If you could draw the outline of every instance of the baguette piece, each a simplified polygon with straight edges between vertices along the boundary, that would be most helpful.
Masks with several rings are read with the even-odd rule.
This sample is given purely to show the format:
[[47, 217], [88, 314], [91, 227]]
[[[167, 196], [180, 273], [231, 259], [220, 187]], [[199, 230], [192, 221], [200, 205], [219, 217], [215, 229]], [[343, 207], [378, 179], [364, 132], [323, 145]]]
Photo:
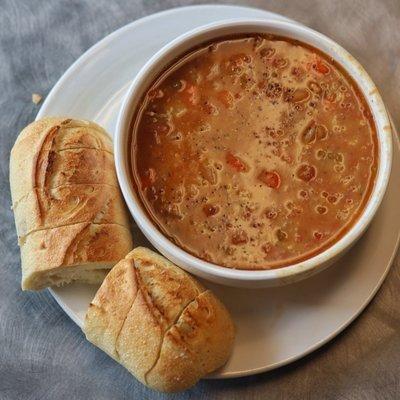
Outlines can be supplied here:
[[57, 286], [69, 283], [75, 280], [92, 284], [101, 283], [108, 271], [126, 254], [132, 249], [132, 243], [130, 231], [125, 227], [115, 224], [94, 224], [87, 222], [33, 232], [24, 238], [21, 248], [22, 274], [22, 290], [40, 290], [49, 286]]
[[25, 128], [18, 137], [11, 152], [10, 163], [10, 182], [12, 199], [19, 244], [21, 249], [22, 275], [22, 289], [39, 290], [48, 286], [65, 284], [74, 281], [93, 283], [101, 283], [109, 269], [124, 256], [132, 247], [132, 238], [129, 229], [129, 218], [119, 189], [115, 171], [111, 140], [103, 129], [96, 124], [88, 121], [51, 117], [34, 122]]
[[85, 321], [84, 329], [87, 339], [100, 348], [124, 366], [139, 380], [146, 385], [159, 391], [172, 392], [183, 390], [193, 385], [202, 377], [220, 367], [226, 362], [232, 350], [234, 338], [234, 327], [228, 311], [219, 300], [192, 277], [163, 257], [146, 248], [138, 247], [132, 251], [114, 267], [104, 281], [88, 309]]

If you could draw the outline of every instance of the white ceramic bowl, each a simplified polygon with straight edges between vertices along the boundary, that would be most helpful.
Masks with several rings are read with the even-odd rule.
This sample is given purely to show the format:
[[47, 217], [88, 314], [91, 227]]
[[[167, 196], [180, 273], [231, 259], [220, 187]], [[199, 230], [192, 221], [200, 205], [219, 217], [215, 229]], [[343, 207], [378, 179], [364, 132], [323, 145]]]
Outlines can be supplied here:
[[[242, 20], [236, 19], [218, 22], [195, 29], [177, 38], [165, 46], [148, 61], [134, 79], [127, 93], [119, 114], [114, 139], [114, 148], [116, 168], [121, 189], [130, 211], [139, 227], [152, 244], [166, 257], [189, 272], [206, 279], [225, 285], [256, 288], [286, 284], [306, 278], [324, 269], [342, 255], [357, 241], [368, 226], [376, 212], [384, 195], [389, 178], [392, 158], [392, 140], [391, 127], [386, 109], [376, 87], [361, 65], [345, 50], [326, 36], [306, 27], [287, 22], [264, 20]], [[299, 40], [318, 48], [341, 64], [358, 85], [367, 100], [376, 124], [379, 144], [379, 165], [375, 184], [369, 200], [362, 214], [350, 230], [338, 241], [318, 255], [293, 265], [271, 270], [255, 271], [237, 270], [219, 266], [200, 259], [188, 253], [173, 243], [158, 230], [144, 210], [131, 182], [128, 156], [129, 150], [128, 146], [131, 122], [134, 112], [142, 97], [153, 81], [171, 62], [198, 44], [229, 35], [254, 32], [275, 34]]]

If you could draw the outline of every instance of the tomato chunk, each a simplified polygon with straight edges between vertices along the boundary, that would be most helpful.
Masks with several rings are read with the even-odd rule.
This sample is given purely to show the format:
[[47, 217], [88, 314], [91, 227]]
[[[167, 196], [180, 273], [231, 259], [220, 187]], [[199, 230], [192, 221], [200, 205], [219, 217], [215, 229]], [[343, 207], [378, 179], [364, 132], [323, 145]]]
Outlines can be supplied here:
[[314, 238], [317, 240], [321, 240], [323, 237], [324, 236], [323, 233], [316, 231], [313, 234]]
[[244, 161], [243, 161], [238, 157], [229, 152], [228, 152], [226, 156], [226, 160], [227, 164], [237, 171], [239, 172], [243, 172], [247, 170], [247, 167]]
[[219, 207], [211, 204], [207, 204], [203, 206], [203, 212], [209, 217], [214, 215], [218, 213], [219, 209]]
[[270, 188], [277, 189], [280, 187], [281, 181], [280, 175], [275, 171], [270, 171], [264, 170], [258, 175], [258, 179], [261, 181]]
[[320, 59], [318, 58], [316, 62], [313, 66], [314, 70], [322, 74], [328, 74], [330, 71], [329, 67]]
[[306, 182], [308, 182], [312, 180], [316, 177], [316, 169], [314, 166], [306, 164], [302, 164], [298, 169], [296, 174], [298, 178]]

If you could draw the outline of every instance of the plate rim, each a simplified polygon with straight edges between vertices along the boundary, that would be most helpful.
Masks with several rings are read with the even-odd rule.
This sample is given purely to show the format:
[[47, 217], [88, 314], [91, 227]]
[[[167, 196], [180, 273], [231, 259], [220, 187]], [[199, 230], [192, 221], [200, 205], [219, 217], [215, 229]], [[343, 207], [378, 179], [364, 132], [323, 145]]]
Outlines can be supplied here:
[[[59, 78], [46, 97], [37, 114], [35, 120], [39, 119], [45, 116], [46, 110], [71, 76], [80, 68], [103, 46], [129, 31], [133, 27], [150, 22], [152, 19], [156, 19], [161, 15], [173, 14], [178, 12], [191, 10], [212, 8], [227, 9], [235, 8], [240, 9], [252, 10], [276, 16], [281, 19], [287, 20], [298, 23], [300, 22], [286, 17], [278, 13], [268, 11], [256, 7], [224, 4], [203, 4], [180, 7], [176, 7], [159, 11], [155, 13], [141, 17], [122, 26], [113, 31], [92, 45], [77, 58], [66, 70]], [[233, 372], [224, 372], [218, 375], [205, 377], [205, 379], [225, 379], [238, 378], [258, 374], [276, 369], [292, 363], [312, 353], [326, 344], [341, 333], [358, 318], [375, 296], [386, 278], [392, 266], [400, 244], [400, 232], [398, 232], [395, 245], [383, 273], [373, 289], [354, 315], [337, 328], [325, 338], [315, 343], [304, 351], [298, 354], [287, 358], [268, 366], [255, 368]], [[48, 288], [49, 292], [61, 308], [71, 319], [78, 327], [82, 329], [83, 323], [72, 310], [52, 288]], [[392, 120], [394, 147], [400, 153], [400, 142], [398, 132]]]

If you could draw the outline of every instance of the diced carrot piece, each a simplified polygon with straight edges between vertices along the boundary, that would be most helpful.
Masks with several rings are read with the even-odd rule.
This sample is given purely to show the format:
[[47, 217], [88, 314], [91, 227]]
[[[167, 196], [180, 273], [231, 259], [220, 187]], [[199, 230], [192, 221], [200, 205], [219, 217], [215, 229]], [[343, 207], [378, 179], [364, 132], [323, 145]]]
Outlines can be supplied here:
[[268, 171], [264, 170], [258, 175], [258, 179], [269, 187], [274, 189], [278, 189], [280, 187], [281, 181], [280, 175], [275, 171]]
[[330, 71], [329, 67], [320, 59], [318, 58], [316, 62], [313, 66], [314, 70], [322, 74], [328, 74]]
[[207, 204], [203, 206], [203, 212], [209, 217], [214, 215], [218, 213], [219, 209], [219, 207], [211, 204]]
[[314, 238], [317, 240], [321, 240], [323, 237], [324, 236], [323, 233], [317, 231], [313, 233]]
[[302, 164], [298, 169], [296, 173], [297, 177], [302, 180], [306, 182], [308, 182], [315, 178], [317, 171], [316, 173], [316, 169], [314, 166], [306, 164]]
[[238, 157], [229, 152], [226, 155], [226, 160], [227, 164], [231, 166], [234, 169], [239, 172], [243, 172], [247, 170], [247, 167], [244, 161], [243, 161]]

